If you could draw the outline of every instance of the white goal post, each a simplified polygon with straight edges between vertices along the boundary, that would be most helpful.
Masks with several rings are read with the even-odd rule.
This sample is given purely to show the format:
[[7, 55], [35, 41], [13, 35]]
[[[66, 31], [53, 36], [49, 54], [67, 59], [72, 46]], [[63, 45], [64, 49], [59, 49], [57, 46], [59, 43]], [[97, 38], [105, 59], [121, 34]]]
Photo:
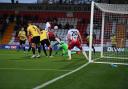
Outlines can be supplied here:
[[[90, 36], [89, 53], [89, 62], [99, 62], [121, 64], [128, 64], [128, 4], [112, 4], [100, 3], [96, 3], [92, 1], [91, 6], [90, 24]], [[96, 47], [96, 53], [93, 53], [92, 48], [93, 45], [95, 49]], [[95, 33], [95, 39], [93, 38], [94, 36]]]

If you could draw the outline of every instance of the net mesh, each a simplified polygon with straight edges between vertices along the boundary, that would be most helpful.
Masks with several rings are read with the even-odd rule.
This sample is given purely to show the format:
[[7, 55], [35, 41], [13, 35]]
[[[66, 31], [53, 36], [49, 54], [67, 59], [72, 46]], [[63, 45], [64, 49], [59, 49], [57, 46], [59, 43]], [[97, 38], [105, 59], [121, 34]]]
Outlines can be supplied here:
[[109, 4], [99, 3], [95, 3], [96, 6], [102, 11], [111, 13], [122, 14], [128, 14], [128, 4]]
[[[120, 5], [114, 4], [116, 5], [111, 4], [95, 3], [93, 19], [93, 34], [97, 35], [95, 40], [93, 40], [93, 44], [95, 47], [96, 51], [95, 55], [92, 51], [92, 59], [96, 61], [97, 62], [105, 62], [122, 63], [127, 63], [128, 65], [128, 9], [128, 5]], [[102, 30], [102, 14], [105, 13], [104, 19], [104, 23], [103, 40], [103, 55], [101, 55], [102, 46], [101, 42], [102, 36], [101, 38]]]

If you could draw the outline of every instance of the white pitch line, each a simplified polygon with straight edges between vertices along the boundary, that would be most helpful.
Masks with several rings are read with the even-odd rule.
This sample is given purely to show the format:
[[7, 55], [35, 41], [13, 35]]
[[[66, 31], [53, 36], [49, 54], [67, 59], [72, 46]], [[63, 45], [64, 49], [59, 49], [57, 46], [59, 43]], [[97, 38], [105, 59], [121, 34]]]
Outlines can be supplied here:
[[33, 88], [34, 89], [40, 89], [45, 87], [57, 81], [58, 80], [59, 80], [65, 77], [78, 71], [83, 68], [89, 64], [91, 63], [87, 62], [88, 63], [84, 64], [81, 66], [77, 68], [76, 69], [62, 75], [53, 79], [46, 82]]
[[17, 54], [13, 53], [15, 54], [0, 54], [1, 56], [6, 55], [26, 55], [24, 54]]
[[0, 70], [27, 70], [40, 71], [44, 71], [42, 70], [49, 71], [71, 71], [73, 70], [69, 70], [57, 69], [31, 69], [19, 68], [0, 68]]

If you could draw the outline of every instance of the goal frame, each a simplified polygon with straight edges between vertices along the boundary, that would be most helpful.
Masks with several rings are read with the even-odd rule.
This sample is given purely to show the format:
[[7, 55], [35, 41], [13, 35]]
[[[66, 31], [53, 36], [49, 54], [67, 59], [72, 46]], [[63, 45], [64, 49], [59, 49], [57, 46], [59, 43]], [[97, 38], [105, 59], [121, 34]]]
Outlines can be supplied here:
[[[105, 13], [109, 13], [120, 14], [128, 14], [127, 10], [126, 12], [120, 11], [122, 12], [114, 11], [109, 10], [111, 11], [107, 10], [103, 10], [102, 8], [98, 7], [99, 10], [102, 11], [102, 17], [101, 15], [102, 19], [101, 30], [101, 47], [100, 58], [97, 59], [99, 59], [104, 57], [103, 52], [104, 37], [104, 32], [105, 18]], [[95, 4], [97, 6], [98, 3], [95, 3], [93, 0], [91, 3], [91, 9], [90, 22], [90, 30], [89, 35], [90, 33], [89, 47], [89, 62], [94, 62], [96, 61], [92, 60], [92, 45], [93, 41], [92, 43], [93, 35], [93, 26], [94, 18], [94, 14]], [[118, 63], [114, 62], [114, 64], [124, 64], [122, 63]], [[114, 4], [106, 4], [111, 6]], [[105, 63], [109, 64], [109, 62], [102, 62]], [[128, 63], [123, 63], [126, 65], [128, 65]], [[103, 63], [101, 62], [96, 62], [99, 63]], [[107, 9], [109, 9], [108, 7]], [[127, 57], [126, 59], [128, 59]], [[95, 60], [97, 60], [96, 58]], [[119, 6], [120, 8], [120, 5]]]

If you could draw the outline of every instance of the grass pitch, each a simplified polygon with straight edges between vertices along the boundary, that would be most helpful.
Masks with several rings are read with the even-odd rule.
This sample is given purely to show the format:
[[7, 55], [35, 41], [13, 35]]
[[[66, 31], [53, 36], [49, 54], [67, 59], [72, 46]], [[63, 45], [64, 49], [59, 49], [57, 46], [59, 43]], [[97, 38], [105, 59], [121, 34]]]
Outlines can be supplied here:
[[[73, 60], [69, 61], [68, 61], [66, 56], [55, 56], [52, 58], [47, 57], [43, 56], [43, 52], [41, 58], [31, 59], [30, 57], [31, 53], [30, 53], [26, 56], [22, 51], [18, 52], [14, 50], [0, 50], [0, 89], [31, 89], [48, 81], [55, 78], [60, 76], [73, 70], [79, 67], [87, 62], [82, 55], [73, 54]], [[124, 66], [118, 65], [118, 67], [112, 67], [111, 65], [101, 64], [89, 64], [89, 65], [78, 71], [72, 74], [53, 83], [43, 88], [44, 89], [128, 89], [128, 76], [127, 78], [128, 72], [128, 66]]]

